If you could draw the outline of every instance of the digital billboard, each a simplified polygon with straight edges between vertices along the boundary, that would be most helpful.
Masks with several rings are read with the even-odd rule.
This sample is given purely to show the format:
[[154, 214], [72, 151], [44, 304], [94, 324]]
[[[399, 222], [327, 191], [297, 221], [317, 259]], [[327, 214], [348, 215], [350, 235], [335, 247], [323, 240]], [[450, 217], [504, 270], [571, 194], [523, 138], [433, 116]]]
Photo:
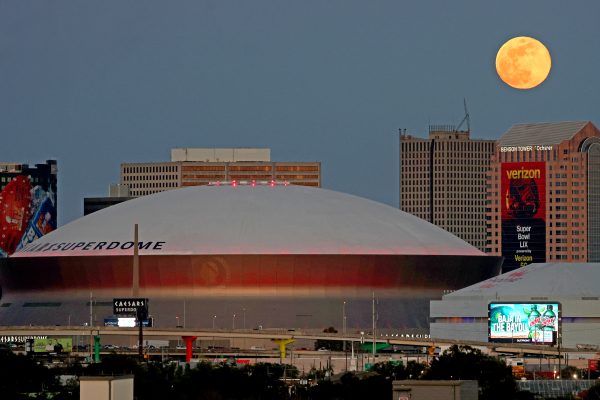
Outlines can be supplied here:
[[57, 199], [56, 195], [57, 187], [57, 174], [56, 161], [51, 160], [44, 164], [38, 164], [34, 167], [30, 167], [26, 164], [0, 164], [0, 230], [2, 234], [0, 238], [0, 257], [6, 257], [42, 236], [57, 228]]
[[34, 339], [33, 348], [34, 353], [55, 353], [72, 352], [72, 338], [47, 338], [45, 339]]
[[488, 342], [517, 343], [553, 344], [557, 337], [559, 331], [560, 311], [560, 303], [490, 303], [488, 309]]
[[533, 263], [546, 261], [546, 217], [545, 213], [546, 203], [546, 193], [545, 162], [514, 162], [514, 163], [501, 163], [501, 190], [500, 194], [502, 235], [502, 254], [505, 258], [503, 266], [503, 273]]

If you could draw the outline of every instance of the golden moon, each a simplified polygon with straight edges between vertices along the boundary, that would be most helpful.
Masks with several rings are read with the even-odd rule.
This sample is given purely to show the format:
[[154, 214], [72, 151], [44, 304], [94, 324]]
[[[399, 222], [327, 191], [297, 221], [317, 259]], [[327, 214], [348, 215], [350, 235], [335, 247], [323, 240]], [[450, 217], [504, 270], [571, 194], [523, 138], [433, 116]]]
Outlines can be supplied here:
[[521, 89], [531, 89], [541, 84], [547, 77], [551, 68], [551, 57], [547, 48], [539, 41], [533, 38], [523, 36], [511, 39], [502, 45], [498, 51], [496, 58], [496, 69], [499, 76], [505, 83], [514, 88]]

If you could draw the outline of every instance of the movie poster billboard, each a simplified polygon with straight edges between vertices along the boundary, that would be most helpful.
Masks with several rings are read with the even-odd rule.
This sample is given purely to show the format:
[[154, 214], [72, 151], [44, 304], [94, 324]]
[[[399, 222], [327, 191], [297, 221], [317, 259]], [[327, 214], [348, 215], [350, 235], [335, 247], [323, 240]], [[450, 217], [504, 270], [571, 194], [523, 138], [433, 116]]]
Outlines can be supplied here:
[[490, 303], [488, 309], [488, 342], [515, 343], [552, 344], [556, 341], [559, 330], [560, 312], [560, 303], [552, 302], [554, 303]]
[[503, 273], [533, 263], [546, 262], [546, 193], [545, 162], [515, 162], [515, 163], [501, 163], [501, 190], [500, 194], [502, 235], [502, 254], [504, 256]]
[[46, 164], [37, 164], [35, 168], [17, 164], [5, 165], [0, 172], [0, 230], [2, 234], [0, 238], [0, 257], [6, 257], [42, 236], [57, 228], [56, 183], [56, 161], [50, 161]]
[[54, 338], [38, 339], [34, 339], [33, 346], [33, 353], [65, 353], [72, 352], [72, 338]]

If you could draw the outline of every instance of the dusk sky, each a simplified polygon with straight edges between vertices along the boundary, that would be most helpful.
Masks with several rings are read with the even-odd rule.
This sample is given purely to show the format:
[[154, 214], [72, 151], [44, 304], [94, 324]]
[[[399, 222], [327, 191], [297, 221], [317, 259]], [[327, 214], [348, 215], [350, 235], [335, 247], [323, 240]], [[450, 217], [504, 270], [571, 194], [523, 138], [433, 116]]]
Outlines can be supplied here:
[[[270, 147], [273, 161], [321, 161], [324, 187], [361, 196], [392, 205], [398, 205], [398, 128], [425, 137], [429, 124], [458, 124], [463, 117], [463, 97], [467, 100], [472, 123], [472, 137], [496, 139], [514, 123], [590, 120], [600, 128], [600, 0], [525, 0], [482, 1], [476, 0], [367, 1], [347, 0], [160, 1], [0, 0], [0, 161], [35, 164], [53, 158], [59, 161], [59, 224], [83, 216], [83, 197], [106, 196], [109, 184], [118, 182], [121, 162], [168, 161], [172, 147]], [[494, 66], [497, 49], [513, 36], [532, 36], [546, 45], [552, 57], [552, 69], [546, 82], [528, 92], [511, 88], [498, 79]]]

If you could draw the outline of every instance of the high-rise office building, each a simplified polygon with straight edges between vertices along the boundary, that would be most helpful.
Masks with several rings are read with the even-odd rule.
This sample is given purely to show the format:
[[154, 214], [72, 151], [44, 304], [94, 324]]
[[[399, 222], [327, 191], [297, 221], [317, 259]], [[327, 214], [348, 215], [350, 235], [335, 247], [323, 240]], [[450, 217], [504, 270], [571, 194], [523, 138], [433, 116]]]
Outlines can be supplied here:
[[44, 164], [37, 164], [31, 168], [28, 164], [10, 163], [0, 163], [0, 257], [6, 257], [18, 249], [57, 228], [57, 164], [55, 160], [49, 160]]
[[505, 256], [503, 270], [507, 271], [532, 263], [558, 260], [570, 262], [600, 262], [600, 131], [589, 121], [524, 124], [513, 125], [498, 141], [488, 178], [488, 208], [486, 213], [488, 237], [486, 252]]
[[470, 139], [470, 131], [457, 131], [454, 126], [442, 125], [430, 126], [428, 139], [402, 134], [400, 142], [401, 150], [400, 161], [401, 165], [400, 178], [400, 209], [430, 222], [452, 233], [481, 250], [485, 250], [486, 238], [485, 208], [486, 174], [495, 146], [494, 140]]

